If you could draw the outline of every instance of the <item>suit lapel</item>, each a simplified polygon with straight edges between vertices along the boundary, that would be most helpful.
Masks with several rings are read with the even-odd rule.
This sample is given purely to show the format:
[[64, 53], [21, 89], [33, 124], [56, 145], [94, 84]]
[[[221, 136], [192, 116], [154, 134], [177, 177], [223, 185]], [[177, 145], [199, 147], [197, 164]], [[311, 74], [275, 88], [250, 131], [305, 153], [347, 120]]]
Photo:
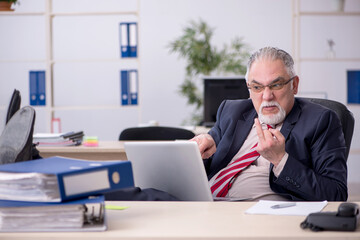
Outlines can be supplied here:
[[286, 118], [281, 129], [281, 132], [287, 141], [289, 135], [299, 118], [301, 114], [301, 109], [296, 99], [294, 105], [292, 109]]
[[238, 152], [241, 146], [242, 146], [248, 135], [254, 122], [254, 119], [257, 115], [255, 109], [253, 109], [243, 114], [241, 119], [238, 120], [235, 129], [234, 133], [232, 138], [231, 145], [227, 154], [225, 158], [228, 162], [232, 159], [234, 155]]

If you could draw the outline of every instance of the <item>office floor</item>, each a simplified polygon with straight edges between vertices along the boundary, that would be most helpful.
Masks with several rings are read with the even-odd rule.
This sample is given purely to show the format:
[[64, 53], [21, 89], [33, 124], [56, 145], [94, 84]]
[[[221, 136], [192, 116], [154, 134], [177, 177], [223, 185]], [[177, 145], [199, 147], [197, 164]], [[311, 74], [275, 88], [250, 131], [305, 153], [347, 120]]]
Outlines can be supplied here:
[[360, 183], [349, 183], [348, 186], [348, 191], [349, 195], [348, 200], [349, 202], [354, 201], [360, 201]]

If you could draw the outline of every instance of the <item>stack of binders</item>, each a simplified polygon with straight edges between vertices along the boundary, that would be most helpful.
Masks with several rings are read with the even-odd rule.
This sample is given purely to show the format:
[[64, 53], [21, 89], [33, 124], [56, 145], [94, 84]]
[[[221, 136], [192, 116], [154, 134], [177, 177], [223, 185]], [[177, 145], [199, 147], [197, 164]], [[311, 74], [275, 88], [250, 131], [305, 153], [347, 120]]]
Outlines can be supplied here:
[[33, 137], [33, 143], [40, 146], [76, 146], [81, 144], [83, 139], [84, 134], [82, 130], [77, 132], [71, 132], [55, 134], [42, 133], [34, 134]]
[[103, 193], [134, 186], [133, 176], [131, 162], [127, 161], [91, 161], [57, 157], [0, 165], [0, 231], [11, 232], [56, 231], [104, 231], [107, 227], [106, 223], [104, 197]]

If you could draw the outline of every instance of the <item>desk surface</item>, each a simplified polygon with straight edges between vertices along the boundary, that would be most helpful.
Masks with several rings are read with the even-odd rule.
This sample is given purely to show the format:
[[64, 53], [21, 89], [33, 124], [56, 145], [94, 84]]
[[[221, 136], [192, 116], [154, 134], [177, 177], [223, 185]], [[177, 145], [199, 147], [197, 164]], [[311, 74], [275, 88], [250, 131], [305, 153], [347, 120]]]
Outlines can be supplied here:
[[[46, 146], [48, 147], [41, 146], [43, 147], [38, 146], [37, 148], [40, 152], [40, 155], [45, 158], [53, 156], [61, 156], [66, 157], [83, 159], [92, 160], [128, 160], [125, 152], [124, 145], [122, 141], [99, 141], [99, 147], [87, 147], [82, 145], [78, 146], [53, 147]], [[191, 130], [196, 134], [207, 133], [209, 130], [209, 128], [198, 126]]]
[[60, 156], [74, 158], [93, 160], [127, 160], [127, 159], [124, 147], [124, 143], [121, 141], [99, 141], [99, 145], [95, 147], [89, 147], [81, 145], [79, 146], [50, 147], [46, 146], [47, 147], [36, 147], [40, 151], [40, 155], [45, 158], [53, 156]]
[[[0, 239], [68, 239], [66, 240], [76, 239], [178, 239], [284, 239], [360, 239], [360, 229], [354, 232], [332, 232], [328, 231], [320, 232], [313, 232], [307, 229], [305, 230], [301, 229], [299, 225], [306, 218], [303, 216], [248, 215], [243, 212], [251, 206], [256, 202], [107, 202], [111, 204], [130, 207], [124, 210], [107, 210], [108, 230], [104, 232], [73, 232], [61, 233], [57, 232], [41, 233], [0, 233]], [[336, 211], [340, 202], [331, 202], [326, 206], [325, 211]]]

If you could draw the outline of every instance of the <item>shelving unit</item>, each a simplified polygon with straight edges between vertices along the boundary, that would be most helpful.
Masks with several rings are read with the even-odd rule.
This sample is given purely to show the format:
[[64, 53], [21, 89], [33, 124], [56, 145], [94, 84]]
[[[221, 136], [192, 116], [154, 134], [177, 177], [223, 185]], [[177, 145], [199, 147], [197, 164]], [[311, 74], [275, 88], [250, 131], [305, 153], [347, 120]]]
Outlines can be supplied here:
[[[348, 10], [342, 11], [329, 11], [329, 9], [324, 9], [324, 11], [319, 11], [320, 9], [311, 10], [308, 3], [306, 10], [303, 10], [301, 4], [305, 0], [293, 0], [293, 25], [292, 52], [296, 65], [296, 70], [302, 80], [300, 84], [307, 85], [303, 88], [310, 92], [313, 86], [316, 90], [323, 89], [327, 97], [341, 102], [347, 104], [347, 87], [346, 70], [353, 69], [360, 69], [360, 56], [348, 50], [351, 49], [358, 54], [359, 50], [358, 40], [359, 34], [360, 10], [352, 11]], [[318, 46], [324, 46], [318, 43], [319, 39], [323, 38], [325, 45], [327, 36], [332, 34], [336, 37], [340, 36], [344, 41], [335, 46], [339, 51], [339, 56], [332, 58], [327, 58], [324, 52], [324, 57], [320, 57]], [[320, 23], [325, 31], [319, 31], [322, 35], [318, 38], [306, 35], [308, 41], [306, 46], [308, 51], [304, 51], [304, 33], [310, 29], [308, 28], [321, 29], [315, 25]], [[350, 153], [356, 157], [359, 153], [359, 147], [360, 135], [355, 127]], [[355, 119], [359, 119], [360, 109], [358, 105], [347, 105], [348, 108], [353, 112]], [[336, 25], [337, 21], [344, 21], [348, 24], [343, 29]], [[317, 52], [312, 55], [309, 52], [309, 46], [313, 47]], [[329, 88], [328, 85], [338, 86], [337, 89]], [[316, 39], [313, 44], [309, 44], [309, 40]], [[307, 22], [304, 22], [301, 26], [303, 18], [307, 18]], [[313, 21], [314, 25], [308, 23]], [[349, 46], [344, 46], [344, 44], [349, 44]], [[323, 4], [324, 8], [328, 6]], [[318, 18], [321, 21], [317, 22]]]
[[[306, 10], [303, 9], [301, 4], [307, 1], [299, 0], [293, 0], [293, 34], [292, 43], [293, 47], [292, 54], [293, 54], [296, 66], [296, 70], [300, 75], [303, 74], [308, 77], [310, 77], [309, 69], [310, 63], [324, 69], [326, 64], [331, 69], [335, 63], [340, 69], [346, 66], [356, 66], [360, 61], [360, 57], [355, 54], [344, 53], [344, 42], [340, 45], [334, 46], [341, 48], [343, 52], [338, 56], [333, 58], [329, 58], [324, 54], [322, 58], [319, 54], [319, 48], [324, 46], [326, 42], [325, 34], [332, 35], [336, 31], [340, 31], [335, 37], [343, 34], [342, 38], [347, 40], [346, 45], [352, 37], [348, 36], [349, 32], [342, 33], [342, 29], [334, 29], [333, 23], [335, 18], [347, 19], [352, 18], [360, 18], [360, 12], [338, 11], [331, 11], [325, 8], [323, 12], [319, 8], [313, 10], [309, 9], [309, 3]], [[322, 36], [318, 38], [304, 34], [305, 28], [308, 30], [314, 26], [309, 23], [310, 19], [314, 21], [314, 25], [327, 23], [325, 28], [327, 28], [329, 33], [324, 33], [328, 31], [321, 31]], [[345, 103], [345, 91], [343, 96], [329, 96], [342, 101]], [[308, 40], [307, 49], [307, 53], [304, 54], [304, 37]], [[314, 71], [314, 76], [321, 76], [321, 73], [316, 71], [322, 71], [313, 67], [312, 71]], [[313, 50], [318, 52], [309, 54], [309, 46], [313, 47]], [[346, 78], [344, 74], [344, 78], [340, 81], [344, 81], [342, 86], [346, 86]], [[324, 45], [320, 45], [319, 40], [323, 36]], [[329, 82], [338, 82], [340, 79], [329, 79]], [[357, 29], [356, 24], [353, 24], [354, 32]], [[315, 39], [313, 44], [309, 43], [310, 39]], [[354, 49], [357, 49], [357, 43], [354, 43]], [[316, 31], [312, 30], [312, 34], [316, 35]], [[302, 20], [306, 21], [302, 27]], [[325, 7], [330, 7], [327, 5], [322, 5]], [[318, 29], [315, 25], [313, 29]], [[306, 65], [308, 69], [303, 69]], [[328, 21], [324, 21], [325, 17]], [[321, 48], [322, 52], [325, 48]], [[320, 20], [318, 23], [316, 19]]]
[[[139, 57], [126, 59], [120, 57], [118, 52], [118, 58], [114, 57], [109, 58], [105, 57], [96, 58], [98, 57], [90, 58], [78, 56], [67, 58], [60, 58], [54, 55], [56, 46], [54, 46], [56, 40], [58, 40], [54, 34], [57, 30], [53, 20], [63, 18], [74, 17], [72, 20], [76, 19], [82, 21], [82, 18], [93, 17], [123, 17], [130, 16], [131, 19], [136, 19], [139, 28], [139, 7], [140, 1], [136, 0], [136, 9], [132, 10], [116, 11], [112, 10], [108, 11], [87, 11], [82, 12], [69, 10], [69, 12], [61, 12], [53, 9], [53, 0], [44, 0], [44, 10], [27, 12], [16, 11], [10, 12], [0, 12], [0, 18], [3, 16], [10, 16], [15, 18], [19, 16], [31, 16], [43, 17], [43, 21], [45, 22], [45, 59], [0, 59], [0, 63], [22, 63], [27, 62], [32, 63], [37, 62], [45, 65], [46, 79], [46, 106], [34, 107], [36, 111], [45, 112], [46, 118], [45, 122], [46, 126], [45, 131], [50, 133], [51, 125], [51, 119], [53, 119], [58, 111], [74, 111], [89, 110], [87, 111], [111, 110], [116, 111], [125, 107], [121, 106], [120, 97], [120, 89], [118, 89], [119, 94], [119, 98], [116, 103], [98, 104], [89, 104], [87, 105], [74, 103], [70, 105], [56, 105], [54, 97], [56, 90], [54, 87], [56, 79], [56, 65], [81, 64], [96, 64], [101, 63], [102, 65], [107, 64], [123, 65], [127, 66], [129, 62], [131, 66], [135, 66], [139, 71], [140, 65]], [[126, 106], [126, 109], [138, 109], [140, 104], [136, 106]], [[140, 118], [140, 110], [139, 113], [134, 122], [138, 122]], [[4, 112], [7, 106], [1, 106], [1, 108]], [[132, 1], [131, 6], [135, 5], [134, 1]], [[140, 78], [138, 78], [138, 84], [140, 85]], [[116, 80], [119, 81], [119, 73]], [[118, 27], [113, 30], [119, 31]], [[41, 119], [37, 119], [37, 121], [41, 121]], [[119, 34], [117, 31], [117, 37]], [[92, 49], [87, 50], [91, 51]]]
[[301, 0], [293, 0], [293, 53], [295, 57], [295, 60], [297, 64], [297, 72], [301, 72], [300, 66], [302, 61], [303, 62], [313, 61], [318, 62], [360, 62], [360, 57], [345, 57], [347, 58], [342, 57], [338, 58], [325, 58], [327, 57], [322, 58], [314, 57], [316, 58], [301, 57], [301, 51], [302, 47], [300, 43], [301, 31], [300, 26], [301, 28], [301, 18], [310, 16], [317, 17], [352, 17], [350, 16], [360, 17], [360, 12], [356, 12], [332, 11], [334, 12], [328, 11], [324, 12], [320, 11], [301, 11]]

